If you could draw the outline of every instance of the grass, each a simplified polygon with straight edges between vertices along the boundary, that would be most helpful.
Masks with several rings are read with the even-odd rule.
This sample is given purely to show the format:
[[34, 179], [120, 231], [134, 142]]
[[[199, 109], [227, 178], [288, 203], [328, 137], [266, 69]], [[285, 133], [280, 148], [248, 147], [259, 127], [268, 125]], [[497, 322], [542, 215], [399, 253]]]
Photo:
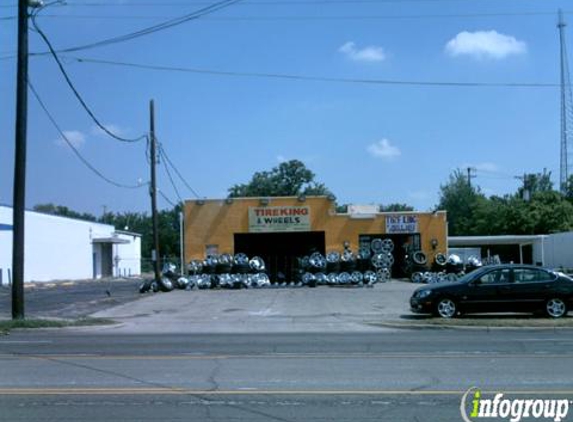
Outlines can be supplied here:
[[107, 325], [115, 323], [113, 320], [101, 318], [80, 318], [75, 320], [55, 319], [28, 319], [6, 320], [0, 320], [0, 335], [8, 334], [12, 329], [26, 329], [49, 328], [78, 327], [79, 326]]

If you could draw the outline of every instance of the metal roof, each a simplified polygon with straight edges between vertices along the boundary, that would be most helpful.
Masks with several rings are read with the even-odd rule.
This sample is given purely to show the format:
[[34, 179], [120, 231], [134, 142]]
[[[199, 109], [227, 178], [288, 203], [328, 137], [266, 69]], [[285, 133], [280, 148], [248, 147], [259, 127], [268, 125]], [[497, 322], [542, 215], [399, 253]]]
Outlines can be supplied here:
[[469, 246], [492, 245], [509, 245], [522, 244], [520, 245], [530, 244], [542, 241], [548, 235], [504, 235], [500, 236], [458, 236], [448, 237], [448, 246], [452, 247], [459, 246]]
[[130, 242], [129, 240], [116, 237], [105, 237], [101, 238], [96, 238], [92, 239], [92, 243], [102, 243], [121, 244], [129, 244]]

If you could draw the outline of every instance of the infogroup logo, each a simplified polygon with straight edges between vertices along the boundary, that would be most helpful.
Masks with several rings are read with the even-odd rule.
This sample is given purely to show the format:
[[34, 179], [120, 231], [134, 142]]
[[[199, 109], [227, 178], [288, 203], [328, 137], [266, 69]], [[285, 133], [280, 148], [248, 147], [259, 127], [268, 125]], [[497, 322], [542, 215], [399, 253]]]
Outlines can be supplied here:
[[506, 398], [504, 393], [496, 393], [487, 399], [478, 387], [472, 387], [465, 392], [462, 398], [460, 406], [460, 411], [464, 422], [473, 422], [483, 419], [491, 418], [506, 419], [512, 422], [519, 422], [523, 420], [544, 420], [556, 422], [563, 421], [567, 416], [569, 411], [569, 407], [573, 402], [567, 399], [531, 399], [533, 398], [522, 399]]

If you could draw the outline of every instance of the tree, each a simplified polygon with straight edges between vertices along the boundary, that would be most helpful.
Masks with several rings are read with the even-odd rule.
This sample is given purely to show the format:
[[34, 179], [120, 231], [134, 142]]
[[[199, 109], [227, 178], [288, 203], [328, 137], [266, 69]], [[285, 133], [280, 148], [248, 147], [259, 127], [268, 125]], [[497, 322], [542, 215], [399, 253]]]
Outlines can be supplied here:
[[[101, 221], [114, 226], [118, 230], [126, 230], [138, 233], [142, 235], [142, 242], [141, 249], [143, 257], [150, 258], [153, 247], [152, 224], [152, 218], [146, 213], [137, 213], [133, 212], [121, 213], [113, 213], [109, 212], [102, 216]], [[182, 206], [179, 204], [171, 210], [162, 210], [158, 212], [158, 224], [160, 251], [162, 257], [171, 260], [178, 260], [180, 255], [180, 226], [179, 214], [182, 210]]]
[[[547, 172], [545, 168], [542, 173], [536, 173], [524, 174], [523, 186], [518, 189], [518, 195], [525, 200], [529, 200], [531, 196], [538, 192], [549, 192], [553, 191], [553, 183], [551, 180], [551, 172]], [[524, 194], [524, 189], [527, 189], [529, 195], [527, 198]]]
[[414, 211], [413, 207], [406, 204], [394, 203], [386, 205], [380, 205], [379, 210], [381, 212], [395, 212]]
[[462, 173], [458, 171], [450, 176], [449, 182], [441, 188], [441, 197], [439, 207], [448, 210], [449, 232], [453, 235], [519, 235], [542, 234], [571, 230], [573, 226], [573, 205], [564, 197], [560, 193], [555, 191], [548, 172], [525, 175], [525, 184], [530, 193], [529, 197], [523, 197], [523, 188], [518, 189], [516, 193], [511, 195], [486, 197], [469, 186], [466, 179]]
[[228, 189], [230, 198], [237, 197], [283, 196], [314, 195], [332, 195], [332, 192], [323, 184], [315, 181], [315, 174], [305, 166], [305, 164], [298, 160], [291, 160], [282, 163], [278, 166], [269, 171], [256, 172], [248, 183], [244, 184], [237, 184]]
[[80, 219], [90, 221], [96, 221], [97, 219], [94, 215], [87, 213], [82, 213], [74, 211], [65, 206], [56, 205], [51, 203], [44, 204], [38, 204], [33, 207], [34, 211], [65, 217]]
[[[87, 213], [80, 213], [63, 206], [50, 204], [39, 204], [32, 208], [36, 211], [72, 218], [76, 218], [91, 221], [96, 221], [114, 226], [116, 230], [130, 231], [136, 233], [141, 234], [141, 253], [143, 258], [150, 259], [153, 247], [152, 226], [152, 221], [150, 216], [146, 213], [131, 212], [117, 213], [107, 211], [99, 218]], [[180, 241], [179, 214], [183, 208], [180, 204], [170, 210], [159, 210], [158, 217], [160, 252], [162, 257], [171, 260], [178, 260], [180, 255]]]
[[438, 209], [447, 210], [448, 220], [449, 234], [453, 236], [466, 235], [471, 234], [474, 222], [474, 215], [479, 200], [484, 198], [480, 192], [469, 184], [466, 177], [462, 171], [458, 169], [451, 174], [448, 182], [444, 185], [440, 186], [440, 200], [438, 205]]

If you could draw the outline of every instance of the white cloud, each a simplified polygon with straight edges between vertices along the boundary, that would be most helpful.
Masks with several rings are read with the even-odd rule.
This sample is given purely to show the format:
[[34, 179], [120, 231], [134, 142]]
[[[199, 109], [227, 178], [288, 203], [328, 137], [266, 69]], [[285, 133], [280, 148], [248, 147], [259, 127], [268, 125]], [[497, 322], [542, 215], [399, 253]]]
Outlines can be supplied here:
[[[109, 131], [114, 134], [118, 136], [125, 136], [126, 130], [119, 126], [114, 124], [104, 124], [103, 126]], [[105, 131], [98, 126], [97, 125], [93, 125], [90, 131], [92, 135], [97, 136], [108, 136]]]
[[379, 158], [390, 160], [401, 155], [401, 151], [397, 147], [392, 145], [388, 139], [382, 139], [372, 144], [367, 147], [367, 151], [374, 157]]
[[[70, 143], [76, 148], [80, 148], [86, 141], [86, 137], [82, 132], [73, 130], [71, 131], [63, 131], [63, 134]], [[62, 138], [60, 138], [55, 141], [56, 145], [67, 146], [66, 141]]]
[[480, 59], [484, 58], [497, 59], [503, 59], [511, 55], [517, 55], [526, 53], [527, 49], [526, 43], [517, 39], [513, 36], [501, 34], [493, 30], [489, 31], [482, 31], [470, 32], [464, 31], [459, 33], [445, 45], [445, 51], [450, 55], [455, 57], [465, 55]]
[[342, 45], [338, 50], [340, 52], [347, 56], [350, 59], [355, 61], [370, 62], [378, 62], [383, 61], [387, 58], [383, 48], [378, 46], [367, 46], [361, 49], [357, 48], [355, 42], [349, 41]]
[[276, 158], [279, 163], [282, 163], [288, 161], [287, 158], [286, 158], [282, 155], [278, 155]]

